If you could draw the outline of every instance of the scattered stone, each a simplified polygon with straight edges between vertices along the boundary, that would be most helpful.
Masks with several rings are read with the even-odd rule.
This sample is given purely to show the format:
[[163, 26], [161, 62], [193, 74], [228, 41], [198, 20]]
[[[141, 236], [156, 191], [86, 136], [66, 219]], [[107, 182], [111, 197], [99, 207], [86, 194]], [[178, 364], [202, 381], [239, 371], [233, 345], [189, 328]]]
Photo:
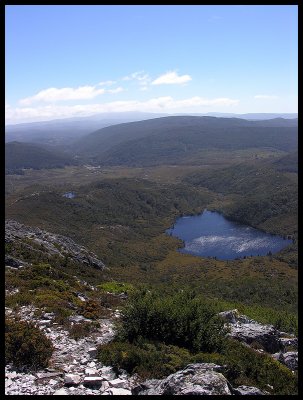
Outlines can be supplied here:
[[290, 347], [294, 350], [297, 350], [298, 348], [298, 339], [295, 337], [280, 337], [280, 340], [281, 346], [284, 351], [289, 347]]
[[15, 379], [17, 376], [17, 375], [16, 371], [11, 371], [13, 372], [8, 372], [6, 375], [7, 377], [11, 379]]
[[5, 386], [8, 387], [12, 385], [13, 381], [9, 378], [5, 380]]
[[234, 395], [263, 395], [266, 394], [259, 389], [255, 387], [247, 386], [243, 385], [232, 389]]
[[38, 379], [52, 378], [53, 377], [61, 376], [63, 375], [62, 372], [58, 371], [56, 372], [39, 373], [36, 374], [36, 375]]
[[127, 384], [126, 380], [118, 378], [115, 379], [111, 381], [109, 381], [109, 385], [112, 387], [118, 388], [122, 388]]
[[96, 365], [97, 364], [93, 361], [89, 362], [88, 365], [87, 363], [88, 367], [94, 368]]
[[84, 378], [84, 383], [83, 381], [84, 386], [94, 387], [99, 386], [97, 387], [101, 387], [103, 379], [101, 376], [89, 376]]
[[102, 382], [102, 387], [101, 385], [100, 391], [103, 392], [107, 390], [110, 386], [109, 387], [109, 382], [105, 380], [105, 381]]
[[66, 389], [62, 388], [61, 388], [57, 390], [52, 394], [55, 395], [68, 395], [68, 393]]
[[95, 358], [97, 355], [97, 348], [95, 347], [90, 347], [88, 350], [88, 354], [91, 358]]
[[90, 376], [98, 376], [98, 374], [99, 374], [97, 370], [93, 368], [86, 368], [85, 371], [85, 375]]
[[109, 389], [103, 394], [116, 395], [132, 395], [132, 394], [131, 390], [126, 389], [122, 388], [114, 388], [114, 387]]
[[71, 386], [80, 384], [81, 378], [79, 375], [73, 374], [67, 374], [66, 376], [65, 374], [64, 381], [65, 385], [67, 386], [71, 385]]
[[91, 320], [84, 317], [85, 316], [79, 315], [73, 315], [75, 316], [70, 316], [69, 319], [70, 322], [78, 323], [81, 322], [91, 322]]

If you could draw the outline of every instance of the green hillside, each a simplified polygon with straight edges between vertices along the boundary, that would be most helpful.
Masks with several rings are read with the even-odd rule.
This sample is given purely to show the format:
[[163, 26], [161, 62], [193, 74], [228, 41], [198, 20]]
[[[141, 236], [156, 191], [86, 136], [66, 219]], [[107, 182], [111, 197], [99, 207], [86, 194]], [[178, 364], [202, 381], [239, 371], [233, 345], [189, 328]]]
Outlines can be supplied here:
[[249, 121], [235, 118], [191, 117], [176, 116], [178, 117], [167, 117], [144, 121], [121, 124], [102, 129], [87, 136], [76, 143], [74, 150], [81, 159], [104, 165], [116, 165], [147, 166], [167, 164], [189, 163], [202, 152], [206, 149], [211, 150], [215, 149], [234, 150], [255, 148], [264, 149], [272, 149], [289, 152], [295, 150], [297, 146], [297, 127], [294, 127], [294, 120], [287, 127], [287, 120], [279, 119], [263, 121]]
[[5, 144], [5, 163], [6, 173], [17, 173], [21, 170], [25, 168], [41, 169], [46, 168], [58, 168], [63, 167], [66, 165], [74, 165], [77, 163], [71, 157], [67, 156], [60, 152], [60, 153], [50, 150], [38, 145], [34, 144], [15, 142], [10, 142]]

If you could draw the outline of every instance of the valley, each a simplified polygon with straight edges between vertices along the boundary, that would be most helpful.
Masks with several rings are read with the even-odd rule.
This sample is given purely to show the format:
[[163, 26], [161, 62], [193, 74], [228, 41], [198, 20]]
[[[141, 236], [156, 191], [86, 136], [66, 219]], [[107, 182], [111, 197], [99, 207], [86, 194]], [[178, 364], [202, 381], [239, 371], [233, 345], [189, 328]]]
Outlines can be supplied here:
[[[242, 348], [221, 347], [219, 335], [209, 347], [196, 347], [196, 340], [173, 343], [169, 332], [163, 331], [163, 342], [156, 334], [148, 336], [145, 331], [129, 336], [134, 323], [144, 317], [145, 311], [138, 315], [127, 314], [131, 304], [143, 307], [147, 292], [154, 293], [151, 302], [156, 309], [162, 301], [164, 306], [150, 325], [180, 327], [181, 338], [186, 318], [199, 324], [200, 318], [212, 321], [218, 313], [234, 309], [252, 319], [293, 335], [297, 334], [298, 206], [297, 157], [297, 131], [293, 119], [287, 128], [287, 120], [252, 121], [207, 117], [165, 117], [107, 127], [74, 142], [65, 153], [68, 160], [77, 160], [76, 165], [30, 168], [20, 165], [23, 174], [7, 172], [5, 183], [5, 215], [10, 224], [23, 224], [25, 235], [19, 238], [6, 232], [6, 253], [8, 262], [6, 269], [7, 308], [18, 313], [21, 307], [33, 306], [44, 312], [54, 313], [54, 321], [65, 329], [73, 330], [66, 319], [80, 314], [92, 321], [108, 318], [117, 308], [122, 314], [123, 328], [117, 323], [118, 336], [104, 351], [102, 362], [112, 366], [115, 362], [128, 372], [140, 371], [142, 379], [147, 376], [148, 362], [155, 363], [158, 352], [171, 354], [176, 361], [164, 370], [155, 370], [154, 377], [161, 378], [186, 366], [191, 361], [216, 362], [239, 357]], [[219, 257], [202, 257], [181, 253], [182, 241], [165, 233], [180, 216], [201, 214], [204, 209], [218, 212], [232, 220], [262, 231], [291, 239], [289, 245], [277, 253], [224, 260]], [[69, 250], [61, 256], [48, 248], [60, 250], [63, 236], [104, 264], [105, 268], [94, 268]], [[266, 381], [249, 375], [244, 362], [243, 369], [232, 373], [233, 364], [226, 376], [236, 385], [256, 386], [265, 391]], [[269, 391], [274, 394], [293, 394], [295, 382], [287, 386], [288, 370], [281, 369], [278, 385]], [[137, 359], [137, 369], [131, 368], [132, 358], [124, 368], [118, 362], [123, 351]], [[169, 298], [174, 298], [181, 311], [180, 318]], [[183, 290], [190, 299], [188, 306], [182, 305]], [[83, 335], [89, 336], [94, 329], [92, 324]], [[217, 332], [212, 322], [204, 328]], [[256, 348], [265, 350], [256, 338]], [[207, 318], [206, 308], [213, 311]], [[195, 308], [198, 303], [202, 314]], [[278, 367], [273, 363], [271, 372]], [[254, 358], [253, 364], [262, 362]], [[254, 352], [248, 357], [258, 357]]]

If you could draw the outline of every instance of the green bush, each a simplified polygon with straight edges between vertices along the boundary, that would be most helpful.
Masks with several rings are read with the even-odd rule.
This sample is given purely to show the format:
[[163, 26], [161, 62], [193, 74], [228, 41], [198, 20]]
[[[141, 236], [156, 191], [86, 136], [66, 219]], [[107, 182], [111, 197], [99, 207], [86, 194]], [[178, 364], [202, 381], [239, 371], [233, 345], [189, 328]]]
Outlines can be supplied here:
[[103, 291], [112, 293], [116, 294], [127, 293], [131, 292], [134, 290], [134, 286], [132, 284], [119, 282], [112, 281], [114, 282], [106, 282], [99, 285], [97, 285], [97, 288]]
[[90, 322], [76, 323], [68, 327], [69, 336], [74, 339], [77, 340], [81, 338], [85, 337], [92, 333], [99, 325], [98, 323], [94, 321], [95, 322]]
[[47, 367], [50, 358], [53, 352], [54, 348], [50, 339], [47, 338], [43, 332], [32, 323], [10, 319], [5, 319], [5, 355], [6, 363], [11, 363], [18, 368], [23, 367], [29, 368], [35, 370], [39, 368]]
[[111, 343], [99, 346], [98, 351], [98, 358], [103, 364], [113, 366], [116, 372], [122, 369], [126, 370], [130, 374], [138, 373], [143, 378], [162, 378], [181, 369], [191, 362], [190, 352], [186, 349], [157, 342], [146, 342], [141, 339], [135, 343], [121, 342], [116, 341]]
[[232, 384], [239, 385], [251, 385], [270, 391], [267, 385], [273, 386], [272, 392], [276, 395], [297, 394], [297, 379], [288, 368], [272, 358], [272, 357], [266, 354], [261, 354], [250, 348], [234, 340], [228, 340], [222, 354], [222, 363], [227, 365], [226, 377]]
[[210, 306], [204, 302], [202, 298], [189, 291], [180, 291], [170, 296], [164, 296], [155, 291], [147, 291], [141, 290], [134, 294], [128, 302], [123, 312], [122, 325], [119, 331], [119, 337], [130, 342], [134, 341], [140, 336], [150, 340], [160, 341], [164, 343], [186, 348], [195, 352], [200, 351], [211, 352], [220, 350], [222, 348], [226, 332], [223, 321]]

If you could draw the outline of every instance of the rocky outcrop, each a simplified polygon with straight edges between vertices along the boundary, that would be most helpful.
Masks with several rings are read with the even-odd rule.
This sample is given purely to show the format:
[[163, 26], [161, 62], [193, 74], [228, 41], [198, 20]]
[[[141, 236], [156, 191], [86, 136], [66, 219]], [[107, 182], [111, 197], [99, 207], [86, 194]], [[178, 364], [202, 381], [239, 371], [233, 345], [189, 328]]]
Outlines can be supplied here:
[[281, 352], [273, 354], [272, 357], [286, 366], [291, 370], [294, 371], [298, 369], [298, 352], [296, 351], [290, 351], [292, 352], [287, 352], [283, 353]]
[[133, 389], [133, 394], [140, 395], [231, 395], [230, 385], [225, 377], [218, 371], [222, 371], [222, 367], [215, 364], [207, 363], [203, 363], [201, 364], [191, 364], [182, 370], [170, 375], [165, 380], [154, 380], [146, 381], [138, 387]]
[[261, 390], [255, 387], [247, 386], [243, 385], [241, 386], [236, 387], [238, 388], [233, 388], [232, 391], [234, 395], [263, 395], [268, 394], [261, 391]]
[[279, 331], [271, 325], [263, 325], [239, 313], [237, 309], [231, 310], [222, 312], [218, 314], [225, 319], [230, 330], [229, 335], [233, 338], [242, 342], [248, 345], [253, 345], [261, 351], [263, 350], [271, 354], [277, 360], [285, 365], [293, 371], [297, 369], [298, 363], [298, 351], [288, 351], [288, 348], [297, 349], [298, 344], [298, 340], [294, 335]]
[[227, 322], [230, 329], [230, 333], [229, 334], [232, 338], [250, 345], [254, 343], [254, 345], [258, 345], [267, 352], [274, 353], [281, 350], [280, 337], [279, 331], [278, 331], [271, 325], [263, 325], [249, 318], [244, 315], [240, 315], [237, 309], [219, 313], [220, 316], [224, 318]]
[[[26, 248], [36, 253], [40, 253], [52, 255], [57, 255], [63, 258], [67, 256], [79, 263], [95, 268], [103, 270], [105, 267], [104, 263], [93, 253], [89, 251], [84, 247], [77, 244], [70, 238], [65, 236], [51, 233], [35, 227], [29, 227], [12, 220], [5, 220], [5, 243], [20, 242]], [[13, 255], [7, 254], [6, 259], [6, 265], [14, 267], [27, 264], [22, 261], [13, 257]]]

